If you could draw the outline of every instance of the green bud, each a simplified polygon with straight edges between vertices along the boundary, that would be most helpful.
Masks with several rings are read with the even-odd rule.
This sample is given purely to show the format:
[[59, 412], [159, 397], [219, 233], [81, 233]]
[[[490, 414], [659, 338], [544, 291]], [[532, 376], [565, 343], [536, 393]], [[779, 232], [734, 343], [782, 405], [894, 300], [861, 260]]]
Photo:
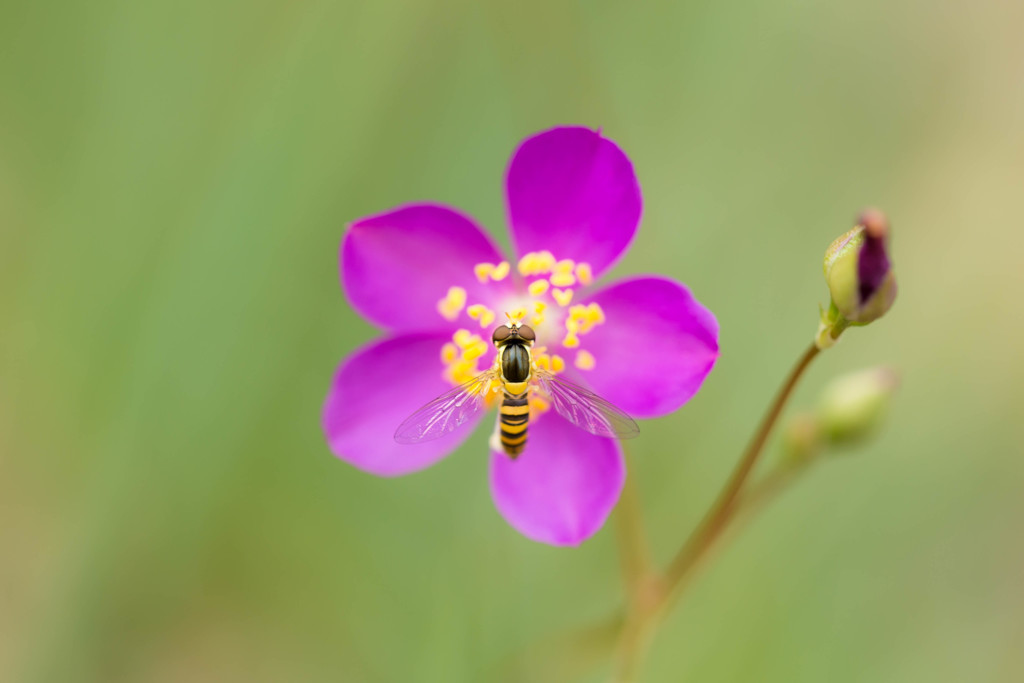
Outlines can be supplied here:
[[873, 368], [845, 375], [833, 380], [826, 388], [818, 406], [818, 425], [824, 439], [831, 443], [847, 443], [856, 441], [870, 435], [882, 422], [887, 412], [891, 397], [898, 385], [898, 377], [892, 370], [885, 368]]
[[785, 462], [794, 465], [808, 460], [816, 455], [820, 449], [821, 443], [821, 435], [817, 417], [808, 413], [799, 413], [790, 419], [783, 434], [782, 442]]
[[887, 250], [888, 221], [879, 210], [866, 210], [859, 218], [858, 225], [834, 241], [827, 250], [824, 260], [824, 272], [831, 296], [830, 309], [822, 314], [822, 321], [816, 341], [820, 349], [833, 345], [846, 327], [869, 324], [886, 313], [892, 305], [897, 292], [896, 281]]

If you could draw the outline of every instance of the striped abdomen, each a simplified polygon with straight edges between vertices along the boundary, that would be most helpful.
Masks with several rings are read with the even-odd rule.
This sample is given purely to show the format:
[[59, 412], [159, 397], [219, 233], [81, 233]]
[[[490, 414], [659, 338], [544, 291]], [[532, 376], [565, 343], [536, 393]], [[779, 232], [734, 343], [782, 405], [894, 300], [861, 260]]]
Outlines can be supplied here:
[[513, 458], [522, 453], [526, 444], [529, 414], [528, 391], [514, 395], [505, 390], [503, 400], [500, 410], [500, 441], [506, 454]]

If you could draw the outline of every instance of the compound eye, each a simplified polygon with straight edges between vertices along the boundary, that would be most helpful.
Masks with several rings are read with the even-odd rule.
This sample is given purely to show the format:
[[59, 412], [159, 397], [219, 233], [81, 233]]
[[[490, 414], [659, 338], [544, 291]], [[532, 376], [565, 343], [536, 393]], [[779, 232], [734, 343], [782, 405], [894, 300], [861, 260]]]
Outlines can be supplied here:
[[535, 332], [532, 328], [526, 325], [520, 325], [518, 329], [519, 336], [523, 339], [527, 341], [535, 341], [536, 337]]
[[492, 337], [492, 342], [500, 342], [508, 339], [511, 334], [510, 328], [505, 325], [501, 325], [494, 330]]

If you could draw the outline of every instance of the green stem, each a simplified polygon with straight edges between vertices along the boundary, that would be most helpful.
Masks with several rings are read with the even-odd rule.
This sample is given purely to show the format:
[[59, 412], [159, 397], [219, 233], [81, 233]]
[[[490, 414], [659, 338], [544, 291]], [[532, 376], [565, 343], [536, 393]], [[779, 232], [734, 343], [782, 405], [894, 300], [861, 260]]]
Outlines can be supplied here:
[[722, 490], [702, 521], [673, 559], [666, 572], [666, 579], [670, 591], [674, 591], [707, 547], [721, 533], [735, 510], [738, 495], [753, 469], [769, 436], [793, 390], [806, 369], [821, 350], [813, 344], [803, 353], [774, 399], [742, 456]]
[[[634, 525], [639, 525], [639, 518], [634, 516], [637, 506], [635, 491], [628, 486], [624, 492], [627, 502], [626, 510], [620, 514], [620, 541], [623, 552], [623, 568], [627, 579], [628, 607], [620, 636], [612, 682], [617, 683], [636, 683], [639, 671], [661, 619], [679, 594], [685, 582], [719, 539], [736, 511], [748, 503], [754, 510], [780, 491], [793, 477], [791, 472], [781, 472], [769, 476], [761, 487], [755, 488], [750, 495], [741, 497], [741, 492], [763, 450], [769, 436], [801, 376], [821, 350], [813, 342], [799, 359], [774, 399], [730, 477], [705, 516], [675, 556], [663, 576], [648, 570], [646, 545], [641, 552], [636, 550]], [[644, 557], [643, 569], [638, 569], [637, 557]]]
[[645, 534], [639, 497], [636, 487], [632, 460], [627, 451], [626, 456], [626, 478], [619, 502], [615, 510], [615, 524], [617, 535], [623, 580], [628, 599], [632, 602], [636, 597], [641, 585], [652, 572], [651, 554], [648, 541]]

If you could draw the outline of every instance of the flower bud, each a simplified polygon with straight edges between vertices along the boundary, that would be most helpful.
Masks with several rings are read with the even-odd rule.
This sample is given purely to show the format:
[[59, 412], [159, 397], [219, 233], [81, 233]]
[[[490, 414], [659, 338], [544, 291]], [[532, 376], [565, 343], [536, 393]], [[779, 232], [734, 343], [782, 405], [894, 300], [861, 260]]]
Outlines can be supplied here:
[[789, 464], [798, 464], [813, 458], [821, 448], [821, 434], [817, 416], [809, 413], [799, 413], [790, 419], [783, 434], [782, 444], [785, 462]]
[[878, 210], [867, 210], [861, 214], [857, 226], [834, 241], [827, 251], [824, 260], [824, 273], [835, 307], [845, 320], [852, 324], [863, 325], [876, 320], [889, 310], [896, 295], [896, 284], [886, 245], [889, 230], [887, 218]]
[[832, 346], [847, 327], [865, 325], [879, 318], [889, 310], [896, 296], [896, 282], [887, 251], [888, 221], [881, 211], [870, 209], [862, 213], [856, 226], [833, 242], [825, 254], [824, 271], [831, 296], [830, 309], [822, 312], [821, 321], [815, 342], [820, 350]]
[[892, 370], [885, 368], [871, 368], [839, 377], [829, 384], [824, 391], [818, 407], [818, 424], [824, 439], [831, 443], [846, 443], [855, 441], [870, 435], [881, 423], [887, 412], [890, 399], [898, 385], [898, 377]]

